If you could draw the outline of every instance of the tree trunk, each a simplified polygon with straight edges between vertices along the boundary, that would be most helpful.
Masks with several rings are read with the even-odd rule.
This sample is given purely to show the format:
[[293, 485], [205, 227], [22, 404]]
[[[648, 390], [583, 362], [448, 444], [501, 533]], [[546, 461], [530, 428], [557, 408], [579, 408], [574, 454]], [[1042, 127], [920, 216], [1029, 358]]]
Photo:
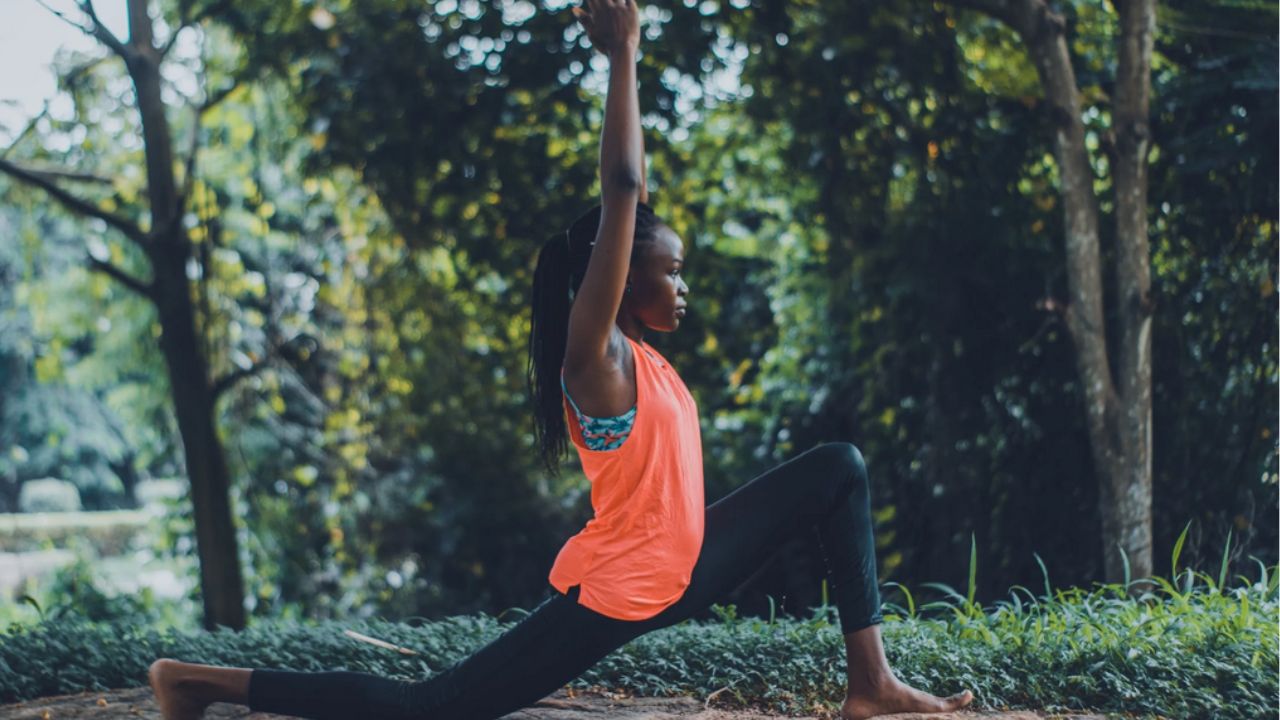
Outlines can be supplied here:
[[165, 359], [191, 487], [204, 613], [204, 627], [210, 631], [221, 625], [237, 630], [245, 628], [244, 589], [230, 504], [230, 482], [224, 454], [214, 420], [214, 392], [207, 361], [198, 338], [186, 267], [191, 255], [191, 243], [180, 221], [182, 212], [175, 176], [172, 138], [161, 93], [160, 55], [153, 44], [152, 21], [147, 12], [146, 0], [129, 0], [130, 53], [125, 58], [135, 89], [143, 130], [151, 219], [150, 241], [146, 248], [153, 267], [155, 300], [161, 329], [160, 346]]
[[1108, 578], [1123, 577], [1122, 559], [1117, 549], [1123, 547], [1128, 554], [1134, 578], [1152, 575], [1152, 341], [1153, 305], [1150, 295], [1150, 255], [1147, 220], [1148, 184], [1150, 65], [1155, 25], [1155, 0], [1128, 0], [1118, 3], [1121, 29], [1113, 117], [1116, 136], [1115, 199], [1119, 341], [1119, 393], [1124, 400], [1121, 448], [1125, 462], [1120, 475], [1111, 478], [1114, 503], [1103, 506], [1103, 526], [1111, 539], [1103, 551]]
[[1125, 576], [1121, 551], [1129, 558], [1131, 578], [1149, 577], [1153, 572], [1151, 534], [1151, 321], [1148, 243], [1146, 235], [1146, 193], [1147, 117], [1154, 9], [1152, 0], [1127, 0], [1121, 4], [1122, 32], [1114, 121], [1120, 133], [1121, 157], [1115, 165], [1119, 259], [1114, 269], [1120, 290], [1118, 368], [1112, 368], [1105, 330], [1098, 231], [1098, 212], [1082, 119], [1082, 108], [1061, 17], [1051, 12], [1043, 0], [1022, 0], [1011, 5], [1005, 18], [1020, 35], [1031, 54], [1053, 116], [1055, 156], [1059, 167], [1064, 216], [1069, 298], [1063, 315], [1076, 349], [1077, 366], [1083, 388], [1093, 464], [1099, 478], [1105, 581], [1122, 582]]
[[188, 284], [184, 269], [188, 254], [173, 248], [185, 246], [184, 238], [175, 237], [163, 243], [165, 256], [155, 261], [161, 330], [160, 344], [166, 363], [179, 428], [183, 442], [186, 468], [190, 483], [200, 569], [205, 629], [213, 630], [220, 625], [239, 630], [245, 627], [244, 590], [238, 552], [238, 546], [230, 505], [229, 477], [221, 442], [217, 435], [214, 417], [214, 399], [206, 359], [200, 350]]
[[[185, 187], [180, 191], [174, 167], [175, 155], [161, 89], [160, 67], [165, 53], [154, 46], [153, 22], [147, 11], [147, 0], [127, 0], [129, 40], [122, 43], [98, 18], [90, 1], [79, 3], [90, 24], [84, 28], [124, 62], [133, 83], [143, 134], [151, 228], [144, 230], [132, 220], [105, 210], [66, 191], [44, 174], [30, 172], [0, 157], [0, 171], [24, 183], [41, 188], [55, 200], [81, 216], [96, 218], [134, 242], [148, 256], [154, 280], [146, 281], [133, 276], [104, 259], [89, 255], [89, 268], [106, 274], [155, 304], [161, 328], [160, 346], [166, 362], [190, 482], [203, 595], [205, 628], [212, 630], [222, 626], [237, 630], [245, 627], [244, 591], [229, 495], [229, 475], [215, 420], [214, 407], [219, 393], [248, 371], [239, 371], [213, 383], [197, 329], [186, 267], [192, 253], [190, 239], [181, 223], [184, 199], [193, 179], [184, 176]], [[201, 108], [206, 109], [215, 102], [211, 97]], [[188, 157], [187, 172], [193, 167]]]

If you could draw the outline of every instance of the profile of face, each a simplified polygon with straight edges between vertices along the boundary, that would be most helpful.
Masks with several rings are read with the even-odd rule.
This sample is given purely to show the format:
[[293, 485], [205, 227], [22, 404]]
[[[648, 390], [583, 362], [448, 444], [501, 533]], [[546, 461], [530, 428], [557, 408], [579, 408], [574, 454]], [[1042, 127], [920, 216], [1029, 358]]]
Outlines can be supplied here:
[[631, 315], [649, 329], [661, 332], [671, 332], [678, 328], [687, 304], [685, 298], [689, 289], [683, 280], [684, 246], [678, 234], [663, 224], [658, 230], [654, 240], [641, 251], [628, 272], [631, 291], [624, 294], [620, 312]]

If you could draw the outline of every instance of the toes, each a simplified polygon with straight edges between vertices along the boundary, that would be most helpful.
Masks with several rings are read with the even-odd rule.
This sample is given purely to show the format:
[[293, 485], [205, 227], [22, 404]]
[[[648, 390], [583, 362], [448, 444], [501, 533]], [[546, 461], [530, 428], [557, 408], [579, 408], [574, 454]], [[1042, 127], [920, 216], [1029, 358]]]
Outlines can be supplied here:
[[966, 690], [948, 697], [945, 701], [949, 709], [958, 709], [972, 702], [973, 696], [970, 691]]

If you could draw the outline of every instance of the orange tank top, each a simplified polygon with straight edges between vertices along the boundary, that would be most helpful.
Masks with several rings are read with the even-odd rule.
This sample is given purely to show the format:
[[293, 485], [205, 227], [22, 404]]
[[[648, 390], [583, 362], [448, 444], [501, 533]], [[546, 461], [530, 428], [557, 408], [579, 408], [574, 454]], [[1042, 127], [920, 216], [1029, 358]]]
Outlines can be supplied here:
[[609, 450], [591, 450], [581, 439], [581, 427], [566, 398], [563, 403], [571, 437], [591, 486], [591, 501], [595, 516], [560, 549], [549, 575], [550, 584], [564, 594], [574, 585], [580, 585], [579, 604], [619, 620], [643, 620], [653, 617], [679, 600], [689, 583], [702, 546], [705, 515], [701, 436], [696, 402], [679, 376], [659, 352], [627, 337], [633, 351], [637, 389], [636, 414], [630, 434], [620, 447]]

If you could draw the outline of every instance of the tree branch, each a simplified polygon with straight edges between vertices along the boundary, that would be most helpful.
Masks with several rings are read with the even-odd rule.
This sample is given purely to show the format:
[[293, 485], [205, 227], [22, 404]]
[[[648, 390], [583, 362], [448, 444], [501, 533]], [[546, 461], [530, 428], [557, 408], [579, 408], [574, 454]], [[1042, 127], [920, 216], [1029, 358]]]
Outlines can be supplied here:
[[100, 20], [93, 5], [92, 0], [79, 0], [80, 9], [92, 20], [92, 25], [89, 29], [82, 28], [89, 34], [95, 37], [128, 63], [132, 61], [134, 54], [132, 50], [118, 39]]
[[197, 21], [190, 16], [191, 0], [180, 0], [178, 4], [179, 6], [179, 16], [178, 21], [164, 44], [159, 50], [159, 56], [162, 61], [165, 58], [175, 45], [178, 37], [182, 31]]
[[110, 185], [114, 182], [111, 178], [94, 174], [54, 168], [38, 168], [26, 167], [27, 172], [50, 181], [61, 179], [76, 182], [98, 183], [99, 184]]
[[1031, 338], [1021, 344], [1016, 352], [1023, 354], [1031, 350], [1044, 335], [1053, 327], [1059, 324], [1061, 317], [1058, 313], [1047, 311], [1046, 303], [1052, 300], [1041, 300], [1036, 303], [1037, 309], [1046, 310], [1046, 316], [1040, 326]]
[[93, 35], [93, 28], [82, 25], [69, 18], [65, 14], [49, 5], [43, 0], [36, 0], [36, 2], [58, 18], [74, 28], [89, 35]]
[[196, 157], [199, 148], [198, 144], [201, 118], [205, 112], [224, 100], [240, 86], [240, 82], [236, 81], [207, 98], [204, 102], [195, 107], [191, 138], [187, 156], [184, 163], [184, 173], [181, 186], [178, 195], [178, 208], [177, 217], [180, 218], [194, 180]]
[[161, 59], [165, 59], [176, 43], [178, 37], [182, 30], [189, 26], [188, 24], [183, 24], [174, 30], [164, 45], [158, 51]]
[[297, 351], [292, 347], [296, 344], [306, 343], [311, 346], [308, 354], [315, 352], [319, 346], [318, 341], [313, 337], [305, 333], [300, 333], [292, 338], [271, 348], [264, 356], [255, 362], [248, 368], [241, 368], [231, 372], [214, 381], [211, 390], [214, 401], [240, 381], [258, 373], [270, 364], [271, 360], [278, 356], [292, 355], [297, 359]]
[[238, 80], [233, 82], [229, 85], [217, 91], [208, 97], [198, 108], [198, 113], [202, 115], [209, 110], [227, 98], [233, 92], [240, 87], [241, 84]]
[[41, 188], [66, 207], [77, 214], [104, 221], [144, 248], [149, 244], [147, 236], [137, 225], [126, 219], [101, 209], [94, 205], [63, 190], [50, 180], [40, 175], [18, 166], [6, 160], [0, 159], [0, 171], [25, 183]]
[[90, 268], [106, 274], [140, 295], [154, 302], [156, 298], [154, 290], [154, 283], [141, 281], [107, 261], [99, 259], [89, 253], [88, 258]]
[[10, 145], [0, 152], [0, 159], [3, 159], [10, 152], [29, 134], [35, 129], [39, 121], [48, 114], [49, 104], [46, 100], [40, 113], [33, 117], [22, 131], [18, 134]]
[[177, 215], [181, 217], [194, 182], [194, 176], [200, 128], [200, 112], [198, 108], [194, 115], [188, 152], [184, 164], [184, 172], [178, 194], [178, 210]]

